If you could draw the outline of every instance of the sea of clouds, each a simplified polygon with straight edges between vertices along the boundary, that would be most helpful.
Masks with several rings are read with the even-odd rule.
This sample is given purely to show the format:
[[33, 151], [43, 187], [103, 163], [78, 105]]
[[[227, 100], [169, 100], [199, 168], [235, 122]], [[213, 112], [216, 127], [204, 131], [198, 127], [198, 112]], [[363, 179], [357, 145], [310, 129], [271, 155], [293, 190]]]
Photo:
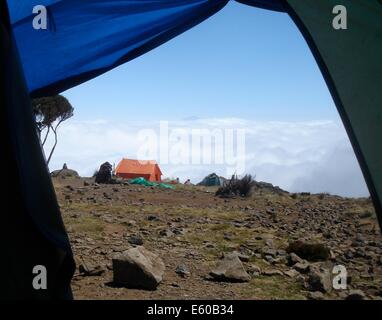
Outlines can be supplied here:
[[[107, 161], [116, 165], [122, 157], [155, 159], [159, 162], [165, 177], [179, 177], [182, 182], [188, 179], [195, 183], [199, 182], [203, 177], [212, 172], [228, 177], [232, 173], [249, 173], [255, 176], [256, 180], [269, 182], [291, 192], [326, 192], [350, 197], [368, 196], [368, 192], [361, 172], [348, 138], [342, 124], [338, 121], [314, 121], [292, 122], [254, 121], [236, 118], [208, 119], [193, 118], [182, 121], [161, 122], [168, 127], [168, 147], [165, 151], [169, 158], [163, 157], [163, 149], [160, 144], [167, 139], [160, 136], [161, 126], [160, 121], [140, 122], [134, 121], [121, 123], [101, 120], [95, 121], [80, 121], [70, 120], [59, 129], [59, 141], [50, 165], [51, 170], [61, 168], [64, 163], [84, 176], [91, 176], [101, 163]], [[209, 145], [202, 145], [198, 151], [191, 142], [193, 138], [192, 133], [196, 130], [222, 133], [225, 143], [228, 138], [227, 133], [233, 132], [233, 150], [228, 150], [225, 144], [221, 149], [212, 138], [212, 151]], [[237, 148], [243, 143], [243, 139], [239, 139], [239, 132], [245, 132], [244, 153]], [[211, 161], [204, 161], [203, 154], [210, 151], [212, 155], [217, 155], [216, 159], [212, 156]], [[199, 152], [202, 156], [200, 163], [195, 164], [191, 158]], [[225, 156], [228, 151], [232, 151], [234, 157], [229, 159]], [[51, 136], [45, 149], [48, 150], [52, 142]]]

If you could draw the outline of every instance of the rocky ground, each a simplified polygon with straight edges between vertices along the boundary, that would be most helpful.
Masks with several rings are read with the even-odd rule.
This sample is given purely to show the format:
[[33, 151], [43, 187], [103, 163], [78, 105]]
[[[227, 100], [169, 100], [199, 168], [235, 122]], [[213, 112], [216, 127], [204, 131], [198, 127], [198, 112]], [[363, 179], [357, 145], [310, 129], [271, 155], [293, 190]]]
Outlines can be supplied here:
[[[175, 190], [124, 184], [112, 185], [97, 185], [90, 179], [57, 176], [53, 179], [63, 216], [75, 255], [77, 269], [71, 285], [76, 299], [336, 299], [355, 298], [378, 299], [382, 298], [382, 240], [370, 199], [352, 199], [324, 194], [292, 194], [273, 189], [268, 185], [259, 185], [249, 198], [222, 199], [214, 196], [215, 188], [178, 185]], [[118, 285], [113, 280], [113, 257], [137, 246], [142, 246], [154, 255], [154, 261], [162, 260], [165, 269], [160, 283], [155, 290], [134, 289]], [[344, 265], [348, 271], [347, 290], [336, 290], [332, 288], [332, 270], [334, 265]], [[298, 239], [300, 245], [318, 244], [319, 250], [323, 255], [311, 257], [309, 249], [299, 251], [288, 246]]]

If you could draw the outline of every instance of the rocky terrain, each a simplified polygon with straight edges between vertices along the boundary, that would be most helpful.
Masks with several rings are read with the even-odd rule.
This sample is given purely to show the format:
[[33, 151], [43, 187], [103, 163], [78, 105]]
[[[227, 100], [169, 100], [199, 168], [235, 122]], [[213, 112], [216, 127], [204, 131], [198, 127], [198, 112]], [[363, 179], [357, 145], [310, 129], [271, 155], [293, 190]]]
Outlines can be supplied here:
[[[382, 298], [382, 239], [370, 199], [352, 199], [324, 194], [291, 194], [267, 185], [257, 185], [249, 198], [219, 198], [214, 195], [216, 188], [178, 184], [174, 190], [125, 184], [97, 184], [91, 179], [57, 175], [53, 180], [77, 264], [77, 269], [72, 282], [72, 288], [76, 299], [378, 299]], [[345, 266], [347, 271], [347, 289], [332, 289], [333, 267], [337, 265]]]

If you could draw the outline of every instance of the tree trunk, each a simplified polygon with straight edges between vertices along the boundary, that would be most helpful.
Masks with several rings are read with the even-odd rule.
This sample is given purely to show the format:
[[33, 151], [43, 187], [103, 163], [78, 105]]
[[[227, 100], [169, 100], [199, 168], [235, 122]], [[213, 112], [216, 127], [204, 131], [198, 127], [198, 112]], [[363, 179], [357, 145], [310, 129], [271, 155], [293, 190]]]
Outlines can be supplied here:
[[[44, 146], [50, 131], [50, 126], [48, 126], [46, 134], [44, 140], [42, 142], [42, 146]], [[40, 132], [40, 140], [41, 138], [41, 130]]]
[[49, 163], [56, 147], [58, 139], [57, 138], [57, 126], [54, 130], [52, 127], [52, 129], [54, 133], [55, 138], [55, 142], [52, 148], [49, 156], [47, 161], [47, 165], [49, 165]]

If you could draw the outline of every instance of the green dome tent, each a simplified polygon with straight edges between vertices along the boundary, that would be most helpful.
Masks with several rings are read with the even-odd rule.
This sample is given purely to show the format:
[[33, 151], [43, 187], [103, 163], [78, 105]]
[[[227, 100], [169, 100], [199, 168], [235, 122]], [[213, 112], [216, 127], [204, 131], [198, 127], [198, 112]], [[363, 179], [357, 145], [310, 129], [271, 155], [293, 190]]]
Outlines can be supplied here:
[[[11, 0], [0, 2], [0, 40], [1, 44], [0, 65], [1, 147], [4, 163], [3, 175], [8, 186], [0, 195], [3, 206], [1, 239], [3, 257], [0, 272], [7, 275], [0, 290], [0, 298], [36, 298], [40, 299], [71, 298], [70, 282], [74, 269], [73, 257], [43, 154], [37, 137], [30, 105], [30, 96], [52, 95], [70, 88], [110, 70], [149, 51], [199, 23], [223, 8], [229, 0], [143, 0], [139, 1], [117, 0]], [[286, 13], [293, 19], [307, 42], [320, 68], [348, 134], [368, 186], [381, 226], [382, 222], [382, 151], [381, 147], [382, 127], [382, 22], [382, 4], [380, 0], [345, 0], [341, 1], [347, 12], [347, 29], [333, 28], [334, 10], [338, 2], [333, 0], [239, 0], [244, 4]], [[32, 266], [43, 264], [49, 269], [49, 290], [32, 290], [31, 283]], [[45, 6], [49, 18], [47, 30], [37, 31], [32, 27], [34, 18], [33, 9], [37, 4]]]
[[196, 185], [205, 186], [223, 186], [224, 184], [224, 178], [220, 177], [215, 173], [212, 173], [208, 175], [201, 181]]

